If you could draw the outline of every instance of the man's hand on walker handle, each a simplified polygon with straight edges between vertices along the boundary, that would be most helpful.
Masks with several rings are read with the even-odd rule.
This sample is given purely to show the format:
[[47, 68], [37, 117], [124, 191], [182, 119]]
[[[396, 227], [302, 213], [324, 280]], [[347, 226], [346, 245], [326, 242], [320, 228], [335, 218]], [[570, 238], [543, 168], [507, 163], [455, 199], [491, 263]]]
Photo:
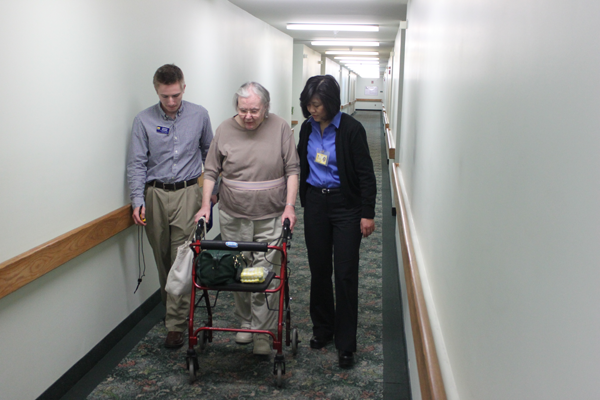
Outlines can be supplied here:
[[375, 229], [374, 219], [370, 219], [362, 218], [360, 222], [360, 227], [363, 237], [367, 237], [371, 234], [372, 234]]

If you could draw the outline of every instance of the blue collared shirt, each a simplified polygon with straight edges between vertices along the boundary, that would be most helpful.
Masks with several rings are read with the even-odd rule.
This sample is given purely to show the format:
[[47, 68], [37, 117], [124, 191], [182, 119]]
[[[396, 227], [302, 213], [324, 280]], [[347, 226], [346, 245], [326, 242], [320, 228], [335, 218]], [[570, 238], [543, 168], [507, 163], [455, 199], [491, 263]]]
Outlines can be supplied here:
[[[322, 136], [319, 122], [314, 121], [311, 116], [309, 119], [313, 130], [309, 136], [307, 154], [309, 166], [309, 174], [306, 182], [313, 186], [323, 188], [335, 188], [340, 187], [340, 181], [337, 163], [335, 140], [336, 131], [339, 127], [342, 113], [338, 112], [334, 117], [331, 122], [324, 130]], [[328, 155], [328, 166], [315, 162], [318, 150], [324, 150]]]
[[127, 165], [127, 174], [131, 195], [132, 207], [144, 205], [144, 191], [146, 182], [156, 180], [167, 183], [184, 181], [199, 177], [202, 173], [202, 167], [207, 155], [213, 136], [210, 120], [207, 110], [203, 107], [183, 100], [175, 119], [170, 118], [160, 107], [160, 103], [146, 109], [136, 116], [133, 123], [131, 142]]

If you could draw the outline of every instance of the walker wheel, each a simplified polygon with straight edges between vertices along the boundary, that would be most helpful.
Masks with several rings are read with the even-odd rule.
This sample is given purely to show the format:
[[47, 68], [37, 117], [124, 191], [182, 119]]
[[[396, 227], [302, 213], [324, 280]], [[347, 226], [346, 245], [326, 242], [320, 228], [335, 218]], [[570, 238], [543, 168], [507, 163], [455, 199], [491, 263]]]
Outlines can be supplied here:
[[291, 347], [292, 353], [295, 356], [297, 354], [298, 348], [298, 332], [297, 328], [294, 328], [292, 331]]
[[196, 370], [194, 361], [192, 358], [188, 357], [187, 360], [189, 376], [189, 383], [192, 384], [193, 384], [196, 379]]
[[201, 330], [198, 338], [199, 346], [199, 350], [202, 351], [206, 349], [207, 336], [205, 330]]
[[283, 381], [282, 377], [283, 373], [283, 368], [281, 363], [277, 363], [277, 382], [276, 380], [277, 387], [281, 388], [283, 385]]

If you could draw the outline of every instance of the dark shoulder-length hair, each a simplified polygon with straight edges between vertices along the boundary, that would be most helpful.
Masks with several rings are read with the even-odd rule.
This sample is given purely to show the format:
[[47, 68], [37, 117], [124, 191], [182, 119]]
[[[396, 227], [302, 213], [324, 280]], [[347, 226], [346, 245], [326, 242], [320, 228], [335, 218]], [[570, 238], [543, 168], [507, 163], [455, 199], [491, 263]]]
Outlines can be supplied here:
[[341, 105], [340, 94], [340, 86], [334, 77], [330, 75], [318, 75], [309, 78], [300, 96], [300, 103], [303, 115], [306, 119], [311, 115], [307, 108], [308, 105], [313, 97], [316, 96], [320, 99], [324, 106], [326, 111], [328, 120], [331, 120], [340, 110]]

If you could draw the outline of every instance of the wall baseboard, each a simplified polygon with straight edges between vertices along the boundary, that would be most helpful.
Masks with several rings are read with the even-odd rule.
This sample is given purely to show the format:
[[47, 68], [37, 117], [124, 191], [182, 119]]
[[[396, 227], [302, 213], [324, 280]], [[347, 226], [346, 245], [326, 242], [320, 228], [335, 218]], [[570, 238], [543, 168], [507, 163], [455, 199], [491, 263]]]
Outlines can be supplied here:
[[146, 301], [127, 317], [91, 350], [81, 359], [66, 372], [52, 385], [43, 393], [38, 398], [38, 400], [53, 400], [60, 399], [102, 359], [111, 350], [115, 347], [124, 336], [128, 333], [161, 302], [160, 289], [153, 294]]

